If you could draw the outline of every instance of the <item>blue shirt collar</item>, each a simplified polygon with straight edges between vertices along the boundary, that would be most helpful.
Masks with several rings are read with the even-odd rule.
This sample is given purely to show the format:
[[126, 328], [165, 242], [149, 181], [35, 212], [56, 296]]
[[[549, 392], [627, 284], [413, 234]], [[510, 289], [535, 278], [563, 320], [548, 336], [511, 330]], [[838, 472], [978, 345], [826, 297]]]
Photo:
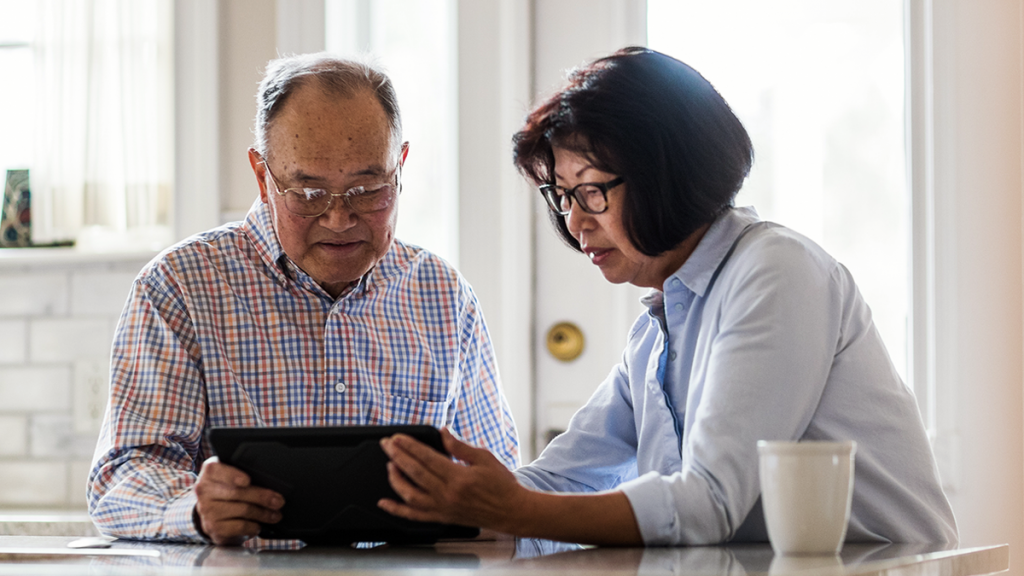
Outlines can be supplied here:
[[[714, 273], [726, 255], [735, 240], [747, 225], [758, 220], [758, 215], [753, 207], [730, 208], [714, 221], [693, 252], [678, 270], [666, 279], [666, 285], [677, 279], [698, 297], [703, 297]], [[664, 301], [664, 294], [661, 290], [653, 289], [640, 300], [646, 306], [653, 309], [661, 307]]]

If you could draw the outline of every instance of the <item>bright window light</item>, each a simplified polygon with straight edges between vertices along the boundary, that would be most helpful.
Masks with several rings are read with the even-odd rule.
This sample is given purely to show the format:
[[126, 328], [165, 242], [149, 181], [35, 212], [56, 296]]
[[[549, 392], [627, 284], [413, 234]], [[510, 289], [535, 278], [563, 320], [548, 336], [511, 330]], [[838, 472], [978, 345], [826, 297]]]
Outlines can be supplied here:
[[375, 56], [394, 82], [402, 112], [404, 136], [410, 143], [410, 150], [403, 174], [403, 186], [396, 236], [404, 241], [424, 247], [458, 265], [458, 202], [457, 97], [455, 0], [379, 0], [372, 2], [356, 0], [328, 0], [325, 4], [325, 41], [327, 50], [344, 55], [368, 52]]
[[0, 73], [3, 87], [0, 91], [0, 132], [3, 136], [0, 140], [0, 186], [6, 176], [6, 169], [27, 169], [31, 163], [33, 131], [32, 127], [35, 80], [33, 73], [33, 57], [31, 45], [35, 24], [35, 3], [21, 0], [0, 0]]
[[903, 3], [890, 0], [823, 1], [817, 0], [648, 0], [648, 45], [690, 64], [716, 86], [743, 122], [755, 145], [755, 161], [752, 173], [738, 197], [737, 205], [754, 205], [761, 217], [787, 226], [812, 238], [850, 269], [874, 314], [875, 321], [898, 371], [906, 378], [910, 200], [906, 179], [904, 89]]

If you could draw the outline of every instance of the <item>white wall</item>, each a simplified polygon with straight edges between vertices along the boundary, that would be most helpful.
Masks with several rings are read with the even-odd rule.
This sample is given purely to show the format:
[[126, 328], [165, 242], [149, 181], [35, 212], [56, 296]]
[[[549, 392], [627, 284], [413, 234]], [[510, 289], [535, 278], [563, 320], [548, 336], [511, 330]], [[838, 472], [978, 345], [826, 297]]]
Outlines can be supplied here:
[[915, 218], [915, 342], [915, 381], [935, 433], [934, 441], [948, 493], [958, 519], [963, 546], [1010, 542], [1012, 573], [1024, 574], [1024, 564], [1018, 560], [1024, 553], [1024, 345], [1022, 261], [1022, 121], [1022, 73], [1024, 33], [1020, 0], [912, 0], [909, 5], [916, 32], [912, 70]]
[[459, 135], [459, 268], [478, 294], [495, 347], [504, 390], [517, 425], [524, 459], [528, 462], [534, 455], [529, 440], [533, 419], [533, 398], [531, 346], [531, 310], [533, 305], [532, 208], [533, 194], [511, 165], [511, 138], [531, 105], [531, 3], [527, 0], [478, 0], [459, 2], [457, 19], [459, 54], [458, 63]]
[[241, 220], [258, 195], [257, 183], [248, 160], [247, 149], [254, 143], [252, 130], [256, 112], [255, 95], [268, 61], [276, 57], [275, 42], [275, 0], [220, 0], [219, 7], [218, 45], [220, 53], [218, 138], [221, 144], [218, 151], [219, 171], [218, 217], [220, 221]]

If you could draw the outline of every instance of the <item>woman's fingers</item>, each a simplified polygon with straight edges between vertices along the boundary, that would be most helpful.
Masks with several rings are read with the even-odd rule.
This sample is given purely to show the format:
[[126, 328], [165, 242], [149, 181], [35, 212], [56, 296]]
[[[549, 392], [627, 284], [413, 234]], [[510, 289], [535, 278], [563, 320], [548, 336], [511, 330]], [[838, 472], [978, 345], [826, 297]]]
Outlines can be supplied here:
[[508, 514], [513, 514], [522, 490], [512, 474], [487, 450], [474, 447], [459, 440], [449, 430], [442, 430], [442, 440], [447, 451], [462, 462], [453, 462], [450, 457], [405, 436], [397, 435], [382, 441], [381, 445], [390, 459], [388, 466], [388, 480], [401, 502], [383, 498], [378, 504], [380, 508], [394, 515], [413, 520], [454, 523], [502, 529], [509, 524]]
[[401, 471], [393, 461], [386, 464], [389, 482], [397, 495], [406, 503], [419, 508], [425, 508], [431, 505], [433, 499], [417, 485], [410, 481], [405, 473]]
[[390, 499], [382, 499], [378, 501], [378, 507], [392, 515], [411, 520], [425, 522], [445, 522], [445, 520], [435, 513], [429, 513], [415, 509], [405, 504], [400, 503]]
[[396, 435], [381, 442], [382, 448], [393, 464], [410, 480], [418, 486], [429, 492], [435, 492], [443, 489], [450, 474], [450, 468], [456, 465], [447, 457], [433, 449], [405, 435]]
[[482, 457], [490, 456], [490, 452], [486, 450], [474, 447], [460, 440], [449, 429], [442, 429], [441, 432], [443, 444], [445, 448], [452, 456], [469, 464], [475, 464], [479, 462]]
[[445, 521], [438, 509], [437, 503], [430, 495], [421, 490], [409, 481], [393, 462], [388, 462], [387, 467], [389, 481], [396, 494], [401, 498], [403, 502], [398, 502], [388, 499], [383, 499], [377, 504], [384, 510], [396, 515], [413, 520], [438, 522]]

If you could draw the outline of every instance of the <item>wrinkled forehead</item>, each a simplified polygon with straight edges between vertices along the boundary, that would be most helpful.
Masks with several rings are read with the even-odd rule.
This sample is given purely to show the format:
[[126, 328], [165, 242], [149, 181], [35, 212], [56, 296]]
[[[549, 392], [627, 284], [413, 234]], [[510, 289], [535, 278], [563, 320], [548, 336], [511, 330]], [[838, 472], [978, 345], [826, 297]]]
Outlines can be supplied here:
[[401, 144], [395, 137], [392, 127], [384, 110], [372, 92], [363, 90], [344, 97], [311, 85], [298, 89], [285, 103], [272, 122], [267, 133], [268, 156], [283, 163], [327, 163], [337, 165], [341, 169], [364, 167], [375, 164], [391, 165], [398, 154]]

